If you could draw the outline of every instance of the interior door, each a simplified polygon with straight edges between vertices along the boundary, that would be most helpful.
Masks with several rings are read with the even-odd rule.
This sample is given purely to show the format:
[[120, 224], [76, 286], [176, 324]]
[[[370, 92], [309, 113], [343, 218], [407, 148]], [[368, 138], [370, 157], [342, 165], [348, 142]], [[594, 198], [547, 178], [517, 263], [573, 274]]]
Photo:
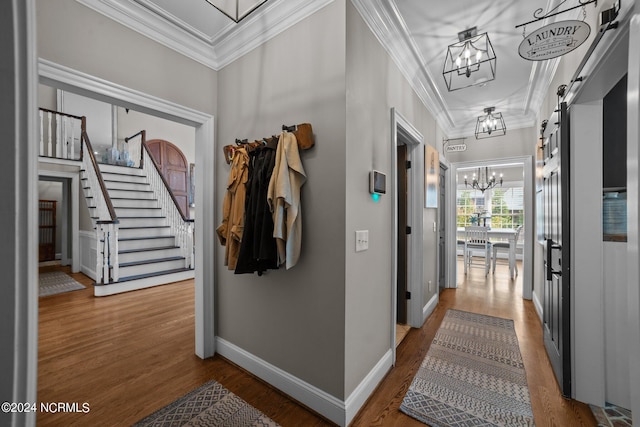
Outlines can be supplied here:
[[407, 324], [407, 290], [408, 264], [407, 260], [408, 254], [408, 244], [407, 233], [408, 229], [407, 218], [408, 189], [407, 172], [407, 161], [408, 155], [407, 146], [403, 144], [397, 147], [397, 172], [398, 180], [397, 184], [398, 204], [398, 228], [397, 233], [398, 237], [397, 260], [397, 323], [403, 324]]
[[147, 141], [147, 145], [151, 154], [158, 165], [170, 188], [184, 216], [189, 218], [188, 199], [189, 178], [188, 175], [188, 164], [186, 158], [180, 149], [170, 142], [157, 139]]
[[561, 103], [560, 108], [551, 119], [548, 133], [545, 133], [543, 179], [544, 219], [544, 239], [545, 243], [544, 258], [543, 326], [545, 347], [562, 393], [566, 398], [571, 396], [570, 311], [570, 248], [569, 159], [569, 129], [566, 103]]
[[439, 230], [438, 239], [439, 275], [438, 282], [440, 291], [446, 287], [446, 281], [447, 255], [445, 241], [446, 243], [446, 208], [445, 210], [446, 193], [445, 176], [447, 168], [442, 164], [440, 164], [439, 181]]

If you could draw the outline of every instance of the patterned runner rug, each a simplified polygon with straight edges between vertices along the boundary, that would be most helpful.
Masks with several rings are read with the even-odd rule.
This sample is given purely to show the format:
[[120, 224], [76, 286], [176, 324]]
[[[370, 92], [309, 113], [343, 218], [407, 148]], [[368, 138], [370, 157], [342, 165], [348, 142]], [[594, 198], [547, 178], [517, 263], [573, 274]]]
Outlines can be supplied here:
[[39, 297], [46, 296], [82, 289], [85, 289], [85, 286], [81, 284], [65, 273], [61, 271], [54, 271], [50, 272], [39, 273]]
[[401, 411], [431, 426], [437, 427], [452, 426], [534, 426], [534, 421], [524, 367], [512, 320], [449, 309], [446, 314], [424, 359], [400, 407]]
[[257, 409], [253, 407], [215, 381], [210, 381], [163, 408], [154, 413], [135, 424], [134, 427], [203, 426], [230, 426], [239, 427], [252, 426], [276, 427], [280, 426]]

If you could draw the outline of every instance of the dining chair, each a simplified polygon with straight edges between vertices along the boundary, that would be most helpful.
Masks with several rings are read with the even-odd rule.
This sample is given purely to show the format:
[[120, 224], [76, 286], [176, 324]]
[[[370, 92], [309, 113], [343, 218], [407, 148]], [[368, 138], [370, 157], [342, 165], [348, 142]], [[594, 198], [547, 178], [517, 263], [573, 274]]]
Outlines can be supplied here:
[[[464, 260], [464, 273], [467, 274], [467, 269], [474, 267], [483, 267], [485, 270], [485, 277], [489, 273], [491, 265], [492, 245], [488, 238], [488, 227], [476, 226], [466, 226], [465, 231]], [[473, 260], [474, 253], [478, 253], [478, 252], [482, 253], [484, 260], [484, 265], [474, 265]]]
[[[514, 255], [513, 256], [514, 261], [518, 242], [520, 236], [523, 229], [523, 225], [519, 225], [515, 230], [515, 235], [513, 239], [507, 242], [493, 242], [493, 274], [495, 272], [497, 257], [498, 252], [505, 252], [510, 255]], [[515, 263], [513, 267], [515, 272], [515, 277], [518, 273], [517, 263]], [[511, 242], [513, 242], [513, 247], [511, 246]], [[513, 254], [510, 252], [513, 251]]]

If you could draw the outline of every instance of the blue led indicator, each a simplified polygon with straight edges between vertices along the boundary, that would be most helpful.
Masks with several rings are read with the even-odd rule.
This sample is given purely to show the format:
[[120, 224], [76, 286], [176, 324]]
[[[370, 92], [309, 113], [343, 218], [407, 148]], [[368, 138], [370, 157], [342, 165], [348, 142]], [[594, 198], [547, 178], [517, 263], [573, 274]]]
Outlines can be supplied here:
[[373, 201], [376, 203], [379, 201], [380, 197], [380, 195], [376, 193], [373, 193], [371, 196]]

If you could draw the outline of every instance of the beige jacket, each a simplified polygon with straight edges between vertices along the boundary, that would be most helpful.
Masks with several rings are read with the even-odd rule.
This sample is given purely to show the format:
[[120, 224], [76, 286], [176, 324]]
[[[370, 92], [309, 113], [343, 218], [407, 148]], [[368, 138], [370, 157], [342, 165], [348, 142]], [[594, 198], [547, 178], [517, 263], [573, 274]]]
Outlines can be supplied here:
[[274, 237], [276, 241], [278, 252], [278, 265], [286, 263], [286, 269], [290, 269], [297, 263], [301, 251], [302, 223], [300, 199], [300, 191], [302, 186], [306, 181], [306, 175], [299, 154], [296, 138], [292, 133], [283, 132], [280, 136], [276, 153], [275, 165], [268, 188], [267, 199], [273, 217], [274, 227]]
[[227, 265], [229, 270], [235, 270], [244, 228], [244, 218], [246, 191], [246, 184], [248, 177], [248, 167], [249, 157], [245, 148], [241, 147], [235, 149], [232, 162], [227, 185], [227, 191], [224, 198], [223, 205], [223, 216], [222, 223], [216, 230], [220, 243], [226, 247], [225, 254], [225, 265]]

